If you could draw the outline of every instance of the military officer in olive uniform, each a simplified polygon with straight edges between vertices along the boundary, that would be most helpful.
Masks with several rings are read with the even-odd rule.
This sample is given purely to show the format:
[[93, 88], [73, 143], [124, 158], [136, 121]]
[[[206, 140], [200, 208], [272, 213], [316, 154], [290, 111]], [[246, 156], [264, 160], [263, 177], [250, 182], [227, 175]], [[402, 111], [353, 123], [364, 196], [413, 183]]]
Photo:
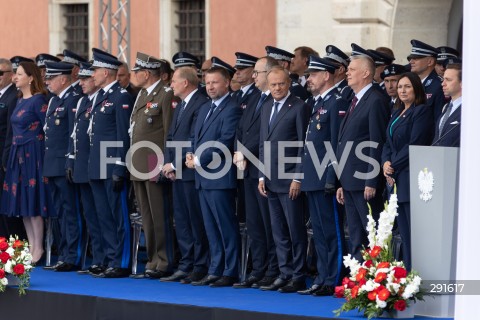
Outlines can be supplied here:
[[121, 88], [116, 79], [116, 74], [121, 62], [113, 56], [94, 47], [92, 69], [94, 70], [93, 77], [95, 85], [101, 88], [95, 99], [90, 117], [88, 132], [90, 136], [90, 149], [88, 175], [93, 194], [103, 238], [105, 253], [105, 271], [95, 276], [99, 277], [112, 278], [126, 277], [129, 273], [130, 253], [130, 228], [128, 212], [126, 204], [126, 187], [125, 180], [128, 174], [125, 162], [126, 154], [129, 148], [130, 139], [128, 134], [129, 122], [133, 102], [131, 96], [125, 89]]
[[158, 278], [170, 275], [173, 268], [173, 243], [171, 218], [173, 213], [170, 201], [171, 186], [167, 184], [157, 184], [155, 178], [159, 173], [158, 169], [163, 163], [163, 151], [174, 110], [178, 102], [174, 97], [172, 89], [161, 80], [161, 76], [167, 71], [165, 62], [138, 51], [135, 65], [133, 69], [134, 75], [132, 80], [136, 86], [142, 88], [136, 101], [130, 120], [131, 143], [133, 148], [131, 165], [129, 169], [141, 215], [146, 242], [147, 254], [148, 259], [144, 275], [150, 278]]
[[65, 175], [66, 162], [68, 155], [69, 136], [73, 129], [74, 116], [78, 100], [81, 96], [72, 87], [71, 71], [73, 66], [67, 63], [57, 62], [46, 62], [46, 83], [49, 89], [55, 96], [51, 98], [47, 111], [44, 130], [45, 136], [44, 176], [49, 178], [53, 202], [60, 222], [60, 233], [59, 256], [57, 264], [52, 267], [56, 271], [71, 271], [77, 269], [80, 263], [81, 251], [81, 239], [82, 221], [76, 203], [76, 190], [73, 184], [68, 182]]

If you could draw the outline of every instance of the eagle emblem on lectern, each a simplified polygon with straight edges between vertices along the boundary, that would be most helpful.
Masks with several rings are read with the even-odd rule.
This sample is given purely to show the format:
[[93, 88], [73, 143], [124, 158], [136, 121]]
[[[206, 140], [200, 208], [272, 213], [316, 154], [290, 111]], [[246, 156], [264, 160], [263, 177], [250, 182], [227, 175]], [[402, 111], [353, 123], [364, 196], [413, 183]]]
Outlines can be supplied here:
[[419, 172], [418, 177], [418, 185], [420, 193], [420, 199], [426, 202], [432, 199], [432, 193], [434, 185], [434, 177], [432, 172], [427, 170], [429, 168], [425, 168]]

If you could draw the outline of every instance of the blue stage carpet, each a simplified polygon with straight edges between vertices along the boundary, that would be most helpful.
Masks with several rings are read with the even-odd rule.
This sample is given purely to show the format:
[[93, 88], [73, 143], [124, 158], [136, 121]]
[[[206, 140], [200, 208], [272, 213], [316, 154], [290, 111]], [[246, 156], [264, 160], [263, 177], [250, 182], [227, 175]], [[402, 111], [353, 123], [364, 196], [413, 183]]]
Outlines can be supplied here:
[[[126, 300], [165, 303], [169, 304], [240, 310], [273, 314], [292, 315], [307, 317], [330, 318], [334, 317], [333, 310], [338, 309], [344, 300], [331, 297], [321, 297], [303, 296], [296, 294], [284, 294], [276, 292], [265, 292], [254, 289], [244, 289], [197, 287], [175, 283], [164, 283], [156, 280], [123, 278], [124, 279], [101, 279], [86, 275], [79, 275], [75, 273], [60, 273], [36, 268], [31, 275], [31, 285], [29, 290], [47, 292]], [[343, 313], [339, 318], [344, 319], [361, 319], [362, 315], [355, 312]], [[416, 317], [416, 319], [429, 319], [424, 317]]]

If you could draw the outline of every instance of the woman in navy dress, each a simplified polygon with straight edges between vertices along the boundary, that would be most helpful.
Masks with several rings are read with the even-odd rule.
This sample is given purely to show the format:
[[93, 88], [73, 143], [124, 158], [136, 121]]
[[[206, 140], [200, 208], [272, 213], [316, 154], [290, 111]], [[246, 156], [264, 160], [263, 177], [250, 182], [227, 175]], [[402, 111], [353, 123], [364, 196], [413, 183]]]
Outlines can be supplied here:
[[402, 241], [402, 258], [408, 271], [411, 269], [410, 211], [409, 168], [409, 145], [430, 145], [433, 137], [434, 128], [433, 115], [431, 108], [425, 105], [426, 97], [420, 78], [414, 73], [409, 72], [402, 75], [399, 80], [397, 85], [398, 97], [396, 103], [398, 107], [393, 113], [387, 128], [387, 138], [383, 148], [382, 156], [383, 172], [389, 186], [396, 184], [397, 188], [398, 202], [398, 216], [396, 219], [398, 228]]
[[46, 91], [38, 68], [33, 62], [21, 62], [14, 77], [14, 82], [19, 92], [20, 97], [10, 119], [12, 134], [12, 144], [7, 164], [6, 173], [1, 201], [1, 213], [11, 216], [22, 217], [26, 230], [33, 262], [36, 263], [43, 256], [43, 233], [44, 227], [43, 218], [49, 216], [51, 205], [50, 194], [48, 188], [48, 181], [43, 179], [44, 135], [43, 127], [47, 110]]

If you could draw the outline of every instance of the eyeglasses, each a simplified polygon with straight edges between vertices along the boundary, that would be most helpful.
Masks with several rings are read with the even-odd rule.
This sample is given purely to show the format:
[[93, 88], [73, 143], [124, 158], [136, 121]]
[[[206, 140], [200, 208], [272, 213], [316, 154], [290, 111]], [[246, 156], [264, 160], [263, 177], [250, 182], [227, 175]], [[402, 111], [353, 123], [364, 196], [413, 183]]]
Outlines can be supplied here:
[[253, 70], [253, 76], [257, 77], [259, 73], [267, 73], [267, 71], [263, 71]]
[[0, 70], [0, 76], [3, 76], [5, 73], [12, 72], [11, 70], [7, 70], [7, 71]]

